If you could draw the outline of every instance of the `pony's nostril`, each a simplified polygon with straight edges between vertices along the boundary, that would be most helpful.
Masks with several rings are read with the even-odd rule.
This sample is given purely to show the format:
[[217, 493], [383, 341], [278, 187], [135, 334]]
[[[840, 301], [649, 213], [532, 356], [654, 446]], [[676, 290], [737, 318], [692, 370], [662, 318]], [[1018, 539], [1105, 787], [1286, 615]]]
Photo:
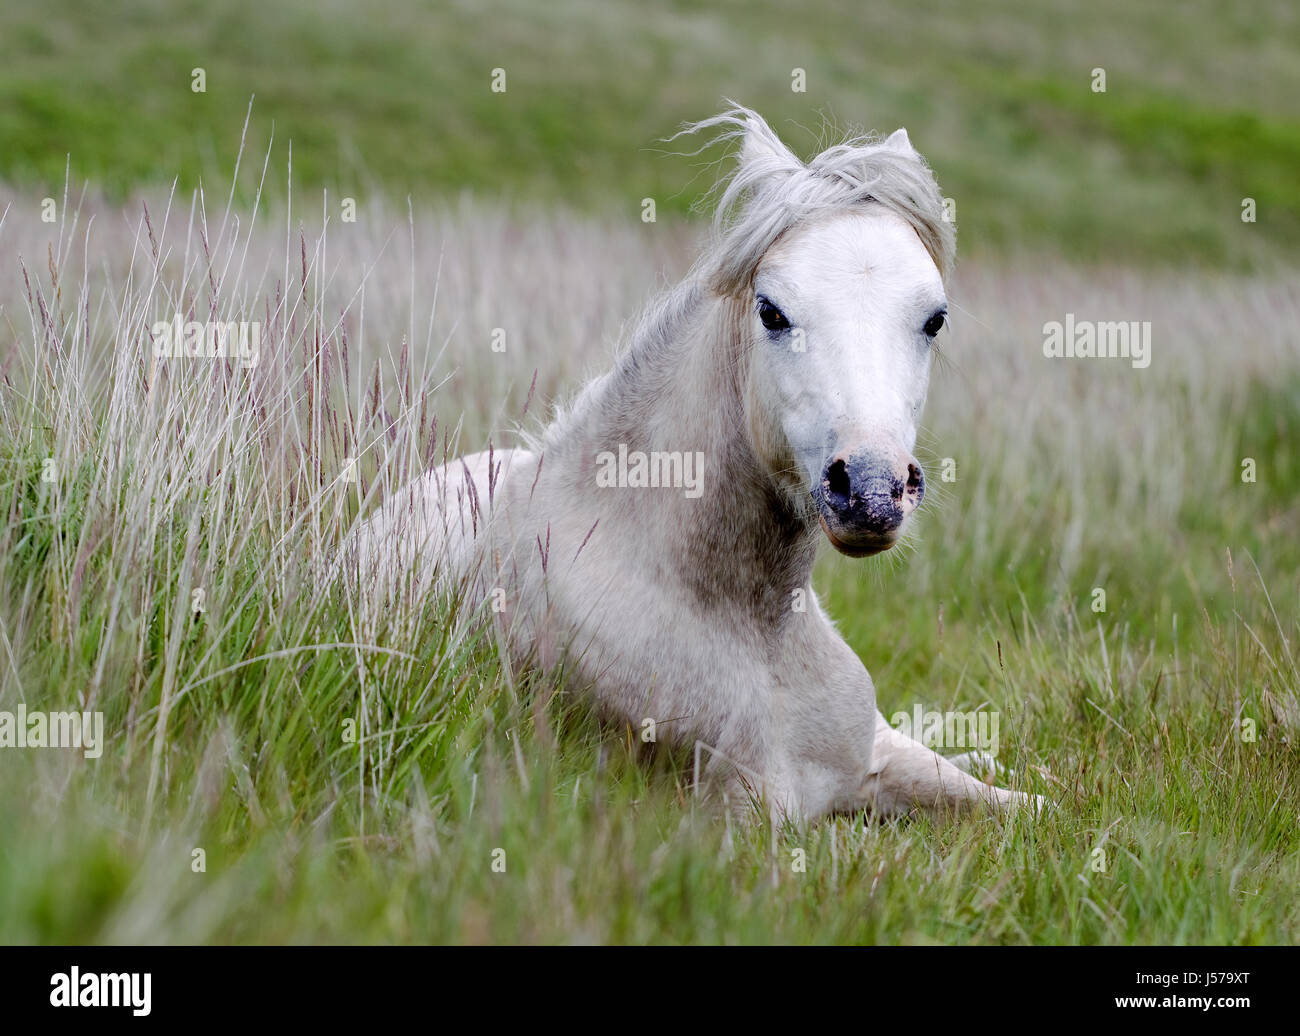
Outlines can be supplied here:
[[826, 486], [828, 494], [836, 504], [843, 506], [848, 503], [851, 489], [850, 482], [845, 462], [841, 460], [837, 460], [830, 465], [826, 473]]
[[918, 465], [914, 463], [909, 463], [908, 468], [908, 474], [907, 489], [912, 492], [921, 487], [923, 483], [923, 475], [922, 471]]

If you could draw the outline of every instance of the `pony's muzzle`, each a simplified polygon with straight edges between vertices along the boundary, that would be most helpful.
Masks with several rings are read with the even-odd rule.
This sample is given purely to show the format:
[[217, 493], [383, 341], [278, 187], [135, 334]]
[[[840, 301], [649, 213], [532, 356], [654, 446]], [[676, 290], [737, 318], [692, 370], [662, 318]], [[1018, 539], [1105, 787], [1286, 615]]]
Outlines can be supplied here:
[[881, 552], [895, 544], [905, 519], [919, 506], [924, 494], [924, 473], [914, 457], [902, 455], [887, 460], [874, 450], [850, 454], [838, 453], [830, 459], [813, 493], [823, 530], [834, 547], [846, 555], [859, 557]]

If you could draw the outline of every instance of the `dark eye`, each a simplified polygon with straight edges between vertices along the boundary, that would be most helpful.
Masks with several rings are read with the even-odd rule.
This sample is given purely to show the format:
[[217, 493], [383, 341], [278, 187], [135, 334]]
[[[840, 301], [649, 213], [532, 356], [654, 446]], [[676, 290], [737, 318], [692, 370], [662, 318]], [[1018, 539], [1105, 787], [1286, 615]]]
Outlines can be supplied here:
[[930, 317], [924, 326], [923, 330], [926, 336], [932, 338], [942, 329], [945, 323], [946, 313], [939, 312]]
[[771, 331], [780, 331], [790, 328], [790, 323], [781, 311], [765, 297], [760, 296], [757, 301], [758, 305], [758, 315], [764, 327]]

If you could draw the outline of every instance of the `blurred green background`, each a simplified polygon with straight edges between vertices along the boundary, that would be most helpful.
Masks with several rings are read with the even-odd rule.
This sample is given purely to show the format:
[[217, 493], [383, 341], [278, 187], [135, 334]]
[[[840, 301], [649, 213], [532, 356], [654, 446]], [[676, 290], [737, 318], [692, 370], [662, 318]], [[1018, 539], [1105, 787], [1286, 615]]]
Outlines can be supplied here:
[[[1142, 4], [1129, 0], [864, 3], [858, 0], [696, 2], [416, 2], [128, 0], [93, 7], [80, 0], [7, 0], [0, 14], [0, 184], [61, 191], [69, 155], [74, 194], [85, 180], [112, 199], [179, 179], [186, 190], [203, 181], [223, 196], [228, 187], [250, 98], [256, 95], [239, 191], [251, 197], [275, 127], [267, 185], [272, 198], [284, 196], [291, 139], [294, 190], [431, 199], [470, 188], [476, 195], [552, 203], [639, 220], [641, 198], [654, 196], [662, 213], [685, 212], [715, 179], [702, 160], [660, 154], [693, 146], [659, 144], [684, 121], [707, 117], [729, 97], [761, 111], [800, 153], [812, 151], [829, 123], [887, 131], [904, 124], [956, 203], [964, 255], [1055, 252], [1084, 262], [1252, 267], [1293, 258], [1300, 240], [1300, 9], [1294, 2]], [[1256, 199], [1257, 223], [1240, 220], [1244, 197]], [[506, 93], [490, 90], [493, 68], [506, 69]], [[195, 66], [206, 72], [206, 93], [190, 90]], [[795, 67], [806, 70], [806, 93], [790, 89]], [[1106, 71], [1106, 92], [1092, 90], [1092, 69]]]

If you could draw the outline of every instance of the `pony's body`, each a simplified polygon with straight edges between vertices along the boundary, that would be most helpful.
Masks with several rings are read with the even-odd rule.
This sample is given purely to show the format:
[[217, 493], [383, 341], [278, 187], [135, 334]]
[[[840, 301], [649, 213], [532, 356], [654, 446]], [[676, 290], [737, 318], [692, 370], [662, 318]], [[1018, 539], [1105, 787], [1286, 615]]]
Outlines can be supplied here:
[[[649, 312], [613, 371], [592, 381], [532, 448], [475, 454], [429, 473], [398, 494], [359, 532], [354, 560], [368, 581], [453, 579], [479, 613], [500, 622], [515, 660], [549, 668], [563, 661], [568, 686], [591, 695], [603, 715], [668, 742], [703, 748], [708, 767], [733, 792], [745, 787], [791, 818], [865, 809], [886, 815], [979, 803], [1010, 804], [1026, 797], [982, 783], [883, 721], [868, 672], [822, 611], [809, 581], [822, 534], [844, 553], [860, 555], [889, 547], [924, 490], [919, 466], [910, 457], [930, 359], [913, 333], [943, 304], [944, 227], [918, 226], [905, 209], [843, 192], [844, 204], [818, 204], [795, 221], [755, 228], [740, 221], [688, 278]], [[702, 493], [683, 486], [609, 485], [609, 458], [690, 454], [704, 460]], [[788, 154], [752, 112], [714, 120], [745, 126], [745, 145], [736, 182], [761, 195], [757, 164], [786, 163]], [[860, 147], [888, 163], [921, 160], [899, 136]], [[769, 299], [780, 296], [798, 321], [792, 324]]]

